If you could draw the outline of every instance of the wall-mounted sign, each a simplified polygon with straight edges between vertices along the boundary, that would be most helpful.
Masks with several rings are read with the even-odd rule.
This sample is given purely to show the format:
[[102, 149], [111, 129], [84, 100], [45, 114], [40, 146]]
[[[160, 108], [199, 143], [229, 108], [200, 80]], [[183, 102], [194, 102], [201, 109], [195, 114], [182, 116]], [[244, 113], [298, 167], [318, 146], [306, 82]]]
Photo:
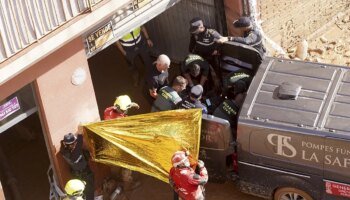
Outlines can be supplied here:
[[133, 29], [142, 25], [156, 16], [160, 14], [165, 10], [181, 1], [179, 0], [130, 0], [121, 7], [109, 18], [95, 26], [92, 31], [83, 35], [84, 42], [86, 55], [89, 58], [116, 42], [119, 38], [133, 30]]
[[114, 35], [113, 31], [112, 22], [108, 22], [108, 23], [101, 27], [99, 29], [92, 33], [87, 36], [86, 39], [89, 51], [91, 53], [95, 51], [101, 47], [116, 36]]
[[20, 109], [20, 107], [19, 102], [17, 97], [15, 97], [5, 103], [1, 105], [0, 106], [0, 121], [1, 121], [9, 116], [15, 112]]

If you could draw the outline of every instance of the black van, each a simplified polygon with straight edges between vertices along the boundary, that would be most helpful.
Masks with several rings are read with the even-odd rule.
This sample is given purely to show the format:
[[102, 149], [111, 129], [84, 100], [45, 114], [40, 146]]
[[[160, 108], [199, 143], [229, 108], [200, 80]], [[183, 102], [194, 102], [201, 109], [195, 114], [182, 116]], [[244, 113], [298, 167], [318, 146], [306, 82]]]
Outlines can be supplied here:
[[[203, 116], [202, 136], [200, 157], [207, 163], [211, 177], [221, 180], [233, 177], [230, 172], [237, 172], [237, 182], [240, 188], [244, 192], [268, 199], [281, 200], [331, 200], [350, 199], [350, 68], [322, 64], [275, 58], [266, 58], [256, 71], [239, 114], [236, 141], [229, 136], [230, 130], [228, 122], [219, 118], [208, 115]], [[213, 127], [217, 128], [218, 132], [213, 133]]]

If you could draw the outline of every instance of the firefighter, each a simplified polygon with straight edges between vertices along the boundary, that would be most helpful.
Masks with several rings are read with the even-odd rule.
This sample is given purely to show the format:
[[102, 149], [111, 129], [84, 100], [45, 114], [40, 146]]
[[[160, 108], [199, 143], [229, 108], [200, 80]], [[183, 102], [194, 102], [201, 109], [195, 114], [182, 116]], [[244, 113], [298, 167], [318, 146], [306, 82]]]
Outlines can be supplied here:
[[186, 109], [197, 108], [201, 108], [203, 114], [207, 114], [208, 112], [207, 107], [201, 103], [200, 98], [201, 100], [203, 92], [203, 88], [202, 86], [198, 84], [198, 85], [192, 87], [190, 93], [190, 95], [183, 100], [180, 106], [182, 108]]
[[[115, 44], [121, 52], [125, 57], [127, 61], [130, 72], [131, 70], [133, 80], [134, 82], [134, 86], [138, 86], [139, 82], [139, 76], [140, 70], [138, 69], [137, 68], [135, 64], [135, 60], [137, 56], [141, 56], [142, 59], [147, 70], [151, 67], [151, 61], [149, 53], [149, 48], [153, 46], [153, 42], [150, 39], [146, 29], [144, 26], [141, 26], [136, 28], [132, 31], [123, 36], [120, 40], [115, 43]], [[142, 31], [143, 35], [141, 33]]]
[[66, 193], [67, 197], [64, 198], [64, 200], [83, 200], [87, 199], [84, 197], [83, 191], [85, 190], [85, 187], [86, 183], [85, 182], [78, 179], [70, 179], [66, 184], [64, 189]]
[[[114, 103], [114, 106], [107, 108], [104, 112], [104, 120], [108, 120], [120, 118], [127, 117], [127, 113], [128, 109], [133, 107], [139, 109], [139, 105], [136, 103], [132, 102], [129, 96], [127, 95], [122, 95], [117, 97]], [[135, 179], [132, 175], [132, 171], [128, 169], [124, 168], [122, 168], [121, 172], [121, 176], [123, 183], [124, 188], [125, 190], [134, 189], [140, 185], [141, 184], [140, 182], [135, 180]]]
[[64, 139], [61, 142], [61, 148], [60, 152], [70, 167], [74, 177], [86, 181], [86, 186], [84, 192], [85, 196], [87, 200], [94, 200], [94, 175], [91, 170], [88, 164], [89, 152], [83, 149], [83, 136], [80, 134], [76, 135], [72, 133], [67, 133], [69, 134], [64, 135]]
[[237, 37], [228, 37], [228, 40], [248, 45], [256, 49], [260, 54], [262, 58], [263, 58], [266, 52], [266, 48], [264, 47], [262, 39], [263, 39], [261, 32], [255, 27], [254, 27], [252, 22], [250, 18], [248, 17], [240, 17], [239, 19], [233, 22], [233, 26], [239, 30], [239, 36]]
[[182, 100], [179, 93], [180, 93], [185, 89], [186, 89], [187, 84], [187, 80], [183, 77], [181, 76], [177, 76], [174, 80], [172, 86], [173, 87], [167, 86], [162, 87], [159, 91], [156, 99], [153, 103], [151, 110], [151, 112], [153, 112], [171, 110], [177, 109]]
[[131, 102], [131, 100], [129, 96], [127, 95], [123, 95], [116, 97], [116, 99], [113, 105], [113, 106], [106, 108], [104, 112], [104, 120], [108, 120], [118, 118], [126, 117], [129, 108], [134, 108], [139, 109], [139, 105], [137, 103]]
[[[170, 169], [169, 178], [169, 182], [171, 186], [181, 199], [186, 200], [204, 200], [204, 186], [208, 180], [208, 174], [203, 161], [199, 160], [197, 162], [196, 171], [190, 166], [189, 154], [184, 151], [178, 151], [171, 157], [172, 166], [174, 166]], [[173, 199], [177, 198], [175, 194]]]

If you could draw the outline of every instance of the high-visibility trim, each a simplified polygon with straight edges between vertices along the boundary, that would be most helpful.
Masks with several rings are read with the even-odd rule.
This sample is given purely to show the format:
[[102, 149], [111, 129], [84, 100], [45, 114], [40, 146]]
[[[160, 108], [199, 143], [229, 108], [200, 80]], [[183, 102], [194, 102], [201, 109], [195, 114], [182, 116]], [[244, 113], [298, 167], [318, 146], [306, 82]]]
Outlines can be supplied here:
[[200, 56], [196, 54], [189, 54], [185, 61], [185, 65], [187, 65], [192, 62], [197, 60], [204, 61], [204, 59]]
[[135, 29], [131, 32], [125, 35], [120, 39], [120, 43], [124, 46], [133, 46], [140, 42], [141, 40], [141, 27], [139, 27]]
[[210, 43], [206, 43], [199, 41], [195, 41], [199, 44], [205, 46], [209, 46], [214, 44], [215, 42], [214, 41]]
[[[134, 36], [136, 38], [140, 36], [141, 30], [141, 28], [139, 27], [135, 29], [129, 33], [125, 35], [120, 39], [123, 41], [128, 42], [134, 40]], [[133, 37], [132, 35], [131, 33], [133, 33]]]
[[129, 46], [127, 47], [132, 46], [133, 46], [137, 44], [141, 41], [141, 36], [140, 34], [138, 38], [136, 38], [136, 41], [134, 40], [128, 42], [122, 41], [124, 40], [120, 40], [120, 42], [122, 45], [123, 46]]

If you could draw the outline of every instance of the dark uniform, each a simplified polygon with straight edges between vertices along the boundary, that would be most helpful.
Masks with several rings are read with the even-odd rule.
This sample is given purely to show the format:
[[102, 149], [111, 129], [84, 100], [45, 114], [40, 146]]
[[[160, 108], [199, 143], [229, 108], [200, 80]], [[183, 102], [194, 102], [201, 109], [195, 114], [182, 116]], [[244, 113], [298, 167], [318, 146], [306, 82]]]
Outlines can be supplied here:
[[213, 115], [216, 117], [218, 117], [226, 120], [229, 121], [232, 132], [234, 138], [236, 138], [236, 133], [238, 114], [240, 108], [239, 107], [234, 100], [230, 99], [226, 99], [214, 110]]
[[[189, 73], [190, 75], [190, 66], [194, 64], [198, 64], [200, 67], [200, 73], [203, 77], [204, 76], [208, 77], [209, 73], [209, 68], [210, 70], [209, 64], [208, 62], [204, 60], [201, 56], [194, 54], [189, 54], [185, 59], [181, 66], [181, 72], [184, 73]], [[195, 76], [194, 78], [196, 78]]]
[[180, 108], [188, 109], [195, 108], [201, 108], [203, 114], [207, 114], [208, 112], [207, 107], [201, 103], [201, 101], [197, 99], [194, 99], [189, 96], [185, 98], [181, 103]]
[[243, 37], [229, 37], [229, 40], [232, 41], [248, 45], [254, 48], [259, 51], [260, 55], [263, 57], [266, 52], [266, 50], [264, 46], [262, 41], [262, 37], [261, 32], [254, 28], [249, 31], [245, 32]]
[[237, 94], [241, 93], [246, 92], [250, 84], [252, 78], [251, 77], [248, 73], [243, 70], [237, 70], [239, 71], [232, 72], [226, 75], [223, 79], [223, 94], [224, 96], [228, 96], [230, 98], [234, 98]]
[[146, 80], [146, 84], [144, 86], [144, 91], [146, 95], [145, 97], [151, 105], [153, 103], [154, 99], [154, 98], [150, 96], [149, 91], [149, 90], [156, 89], [157, 89], [158, 92], [160, 88], [169, 84], [168, 79], [169, 74], [168, 71], [161, 72], [157, 70], [156, 65], [157, 64], [153, 64], [152, 68], [150, 70], [147, 74]]
[[[76, 145], [75, 147], [71, 152], [70, 150], [66, 148], [62, 148], [60, 151], [63, 157], [69, 165], [71, 169], [73, 176], [78, 179], [86, 181], [86, 187], [84, 191], [87, 200], [93, 200], [94, 198], [94, 176], [88, 165], [88, 161], [85, 155], [86, 155], [82, 147], [83, 147], [83, 136], [79, 134], [77, 137]], [[61, 147], [64, 147], [64, 145], [61, 145]]]
[[203, 57], [203, 58], [207, 59], [212, 56], [212, 53], [216, 50], [218, 50], [218, 44], [215, 42], [222, 37], [216, 30], [205, 27], [205, 29], [203, 32], [196, 34], [191, 34], [190, 42], [189, 47], [189, 52], [197, 54]]
[[169, 110], [173, 110], [177, 108], [179, 103], [183, 100], [181, 98], [179, 95], [172, 87], [168, 86], [164, 86], [158, 91], [158, 95], [152, 106], [151, 111], [152, 112], [164, 111]]
[[216, 41], [222, 37], [216, 30], [205, 27], [205, 29], [203, 32], [196, 34], [191, 34], [190, 42], [189, 47], [189, 52], [192, 53], [197, 54], [204, 58], [214, 69], [216, 74], [220, 76], [221, 72], [219, 68], [218, 59], [217, 61], [217, 56], [213, 55], [212, 55], [215, 50], [218, 50], [219, 46], [219, 45]]

